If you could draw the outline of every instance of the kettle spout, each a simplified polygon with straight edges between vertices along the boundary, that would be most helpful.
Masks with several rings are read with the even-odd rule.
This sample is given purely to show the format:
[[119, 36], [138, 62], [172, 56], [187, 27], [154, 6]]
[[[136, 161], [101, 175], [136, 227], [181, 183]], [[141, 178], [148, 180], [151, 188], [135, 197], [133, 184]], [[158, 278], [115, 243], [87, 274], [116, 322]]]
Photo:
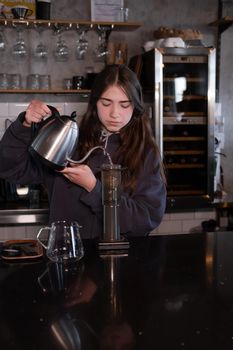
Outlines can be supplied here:
[[66, 159], [71, 163], [76, 164], [80, 164], [84, 162], [91, 154], [94, 150], [98, 149], [102, 149], [104, 153], [108, 158], [109, 162], [112, 165], [113, 164], [110, 156], [108, 152], [106, 152], [106, 149], [102, 146], [96, 146], [92, 148], [91, 148], [84, 157], [79, 160], [76, 161], [69, 158]]

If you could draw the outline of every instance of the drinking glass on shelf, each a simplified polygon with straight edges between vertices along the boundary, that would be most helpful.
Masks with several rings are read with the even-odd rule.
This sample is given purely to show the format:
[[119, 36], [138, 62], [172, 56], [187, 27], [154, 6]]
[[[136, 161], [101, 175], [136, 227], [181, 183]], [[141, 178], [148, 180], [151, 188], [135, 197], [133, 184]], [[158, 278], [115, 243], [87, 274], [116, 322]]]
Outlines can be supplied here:
[[72, 89], [73, 85], [72, 80], [72, 78], [64, 78], [63, 81], [63, 89], [68, 90]]
[[47, 90], [51, 89], [51, 79], [50, 75], [46, 74], [44, 75], [40, 75], [39, 78], [39, 86], [41, 90]]
[[35, 24], [35, 28], [38, 33], [39, 39], [39, 41], [36, 47], [35, 48], [33, 53], [35, 58], [41, 60], [47, 60], [48, 54], [48, 49], [46, 45], [43, 41], [42, 34], [43, 36], [44, 27], [40, 25]]
[[40, 89], [40, 75], [38, 74], [29, 74], [27, 77], [27, 88], [32, 90], [36, 90]]
[[8, 89], [9, 87], [9, 75], [6, 73], [0, 73], [0, 89]]
[[122, 22], [128, 22], [129, 18], [129, 8], [127, 7], [120, 7], [119, 16], [119, 21]]
[[16, 90], [21, 88], [22, 86], [22, 81], [21, 74], [18, 73], [14, 73], [9, 75], [9, 84], [10, 89]]

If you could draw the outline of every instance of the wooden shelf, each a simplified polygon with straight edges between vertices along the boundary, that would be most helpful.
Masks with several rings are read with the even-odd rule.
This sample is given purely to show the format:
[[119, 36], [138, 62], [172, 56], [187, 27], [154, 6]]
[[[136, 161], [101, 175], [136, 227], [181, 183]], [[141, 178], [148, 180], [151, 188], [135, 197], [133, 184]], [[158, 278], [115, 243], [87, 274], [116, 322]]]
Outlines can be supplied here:
[[176, 136], [168, 137], [166, 136], [163, 138], [164, 142], [169, 142], [186, 141], [205, 141], [205, 138], [203, 137], [198, 137], [194, 136], [196, 137], [188, 136]]
[[199, 190], [169, 190], [168, 188], [168, 194], [169, 196], [180, 195], [205, 195], [205, 191]]
[[[198, 95], [186, 95], [182, 97], [183, 101], [186, 100], [184, 101], [191, 100], [206, 100], [207, 98], [206, 96]], [[175, 100], [176, 96], [174, 95], [164, 95], [164, 99], [166, 99]]]
[[[182, 117], [199, 117], [201, 118], [205, 116], [205, 113], [203, 112], [182, 112]], [[165, 112], [163, 113], [164, 117], [173, 117], [177, 115], [177, 112]]]
[[14, 89], [8, 90], [0, 89], [0, 93], [5, 93], [9, 94], [10, 93], [19, 94], [23, 93], [32, 94], [89, 94], [91, 90], [87, 89], [86, 89], [66, 90], [57, 88], [59, 89], [42, 90], [38, 89], [33, 90], [31, 89]]
[[41, 25], [46, 26], [52, 29], [54, 27], [66, 27], [66, 29], [75, 30], [80, 27], [88, 27], [93, 30], [99, 27], [109, 27], [108, 30], [121, 31], [132, 31], [137, 29], [144, 24], [141, 22], [98, 22], [94, 21], [72, 20], [64, 20], [60, 19], [52, 20], [43, 20], [29, 19], [25, 20], [11, 19], [0, 19], [0, 25], [10, 26], [19, 25], [24, 25], [28, 27], [28, 28], [32, 28], [36, 25]]
[[166, 163], [165, 168], [170, 169], [188, 169], [192, 168], [195, 169], [193, 168], [200, 169], [205, 168], [205, 164], [191, 164], [187, 163], [183, 164], [173, 163], [175, 164], [167, 164]]
[[217, 26], [219, 28], [219, 32], [222, 33], [227, 29], [233, 24], [233, 17], [231, 16], [227, 16], [222, 18], [221, 18], [213, 22], [209, 23], [210, 26]]
[[[191, 82], [196, 83], [205, 82], [204, 78], [190, 77], [186, 76], [185, 78], [187, 82]], [[175, 79], [177, 79], [177, 77], [165, 77], [164, 80], [164, 82], [174, 82]]]
[[164, 153], [164, 155], [203, 155], [206, 153], [202, 150], [165, 150]]

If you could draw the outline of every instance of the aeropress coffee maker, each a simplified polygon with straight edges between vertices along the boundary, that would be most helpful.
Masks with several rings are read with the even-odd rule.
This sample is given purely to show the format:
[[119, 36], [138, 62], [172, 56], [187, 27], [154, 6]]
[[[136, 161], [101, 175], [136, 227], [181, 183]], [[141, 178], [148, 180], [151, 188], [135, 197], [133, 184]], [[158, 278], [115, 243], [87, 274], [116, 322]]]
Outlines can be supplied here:
[[99, 241], [99, 249], [109, 251], [116, 250], [123, 250], [129, 248], [129, 242], [124, 238], [122, 239], [120, 235], [119, 214], [120, 199], [121, 181], [121, 174], [122, 170], [121, 165], [117, 164], [103, 164], [101, 168], [102, 193], [103, 215], [103, 232], [102, 236]]

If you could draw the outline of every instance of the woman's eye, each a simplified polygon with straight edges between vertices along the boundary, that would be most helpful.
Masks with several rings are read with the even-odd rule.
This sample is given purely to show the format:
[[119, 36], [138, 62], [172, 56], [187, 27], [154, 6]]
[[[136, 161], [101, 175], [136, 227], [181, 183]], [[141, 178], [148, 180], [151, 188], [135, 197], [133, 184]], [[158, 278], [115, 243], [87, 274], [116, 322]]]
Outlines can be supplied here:
[[131, 106], [131, 102], [122, 102], [121, 105], [122, 108], [129, 108]]
[[104, 101], [102, 101], [102, 105], [106, 107], [110, 106], [110, 102]]

